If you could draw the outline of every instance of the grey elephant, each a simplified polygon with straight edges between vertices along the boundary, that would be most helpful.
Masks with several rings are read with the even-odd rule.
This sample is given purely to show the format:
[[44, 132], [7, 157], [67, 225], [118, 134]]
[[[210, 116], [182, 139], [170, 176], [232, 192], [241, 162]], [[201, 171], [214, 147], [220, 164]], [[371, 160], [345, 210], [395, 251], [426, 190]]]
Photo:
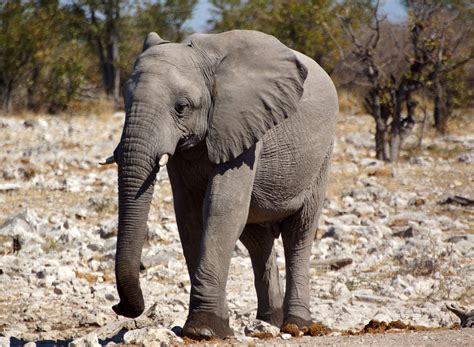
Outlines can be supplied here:
[[[120, 302], [112, 308], [117, 314], [134, 318], [144, 311], [144, 301], [139, 282], [141, 251], [147, 231], [147, 222], [156, 174], [161, 166], [167, 166], [173, 193], [177, 225], [191, 283], [189, 311], [182, 335], [197, 339], [232, 336], [225, 291], [231, 255], [239, 238], [249, 251], [252, 264], [258, 301], [257, 318], [279, 326], [290, 323], [302, 328], [311, 324], [309, 274], [309, 260], [318, 220], [322, 208], [333, 145], [338, 104], [335, 88], [329, 77], [316, 62], [304, 55], [288, 48], [275, 38], [262, 32], [237, 30], [218, 34], [194, 34], [180, 43], [171, 43], [162, 39], [155, 33], [149, 33], [131, 76], [124, 86], [124, 98], [126, 117], [120, 143], [106, 163], [116, 162], [118, 166], [119, 220], [115, 271]], [[286, 289], [284, 295], [281, 288], [273, 243], [281, 235], [283, 241], [286, 267]]]

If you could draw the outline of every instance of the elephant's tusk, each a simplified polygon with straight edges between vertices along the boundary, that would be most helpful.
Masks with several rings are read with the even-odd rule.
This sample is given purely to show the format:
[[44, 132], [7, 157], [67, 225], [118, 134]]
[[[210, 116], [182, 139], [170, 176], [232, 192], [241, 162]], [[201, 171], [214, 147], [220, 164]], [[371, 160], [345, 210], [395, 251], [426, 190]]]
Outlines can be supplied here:
[[160, 159], [159, 162], [159, 166], [161, 167], [165, 166], [168, 162], [169, 158], [169, 154], [163, 154]]
[[109, 165], [115, 163], [115, 159], [114, 156], [111, 156], [107, 158], [106, 157], [105, 161], [99, 162], [100, 165]]

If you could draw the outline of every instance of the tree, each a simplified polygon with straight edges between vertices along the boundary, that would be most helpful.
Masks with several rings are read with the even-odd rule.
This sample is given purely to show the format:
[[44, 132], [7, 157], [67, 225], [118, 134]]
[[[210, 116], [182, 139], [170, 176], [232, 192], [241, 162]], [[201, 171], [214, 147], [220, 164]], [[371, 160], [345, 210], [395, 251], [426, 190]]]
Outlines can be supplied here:
[[185, 24], [192, 16], [197, 0], [177, 0], [155, 1], [146, 0], [136, 4], [135, 8], [122, 16], [121, 20], [123, 26], [128, 29], [121, 32], [120, 49], [122, 59], [120, 65], [124, 77], [128, 76], [133, 66], [133, 62], [142, 50], [144, 39], [149, 32], [154, 31], [167, 40], [174, 42], [180, 42], [190, 31]]
[[69, 14], [61, 8], [58, 1], [53, 0], [7, 1], [2, 4], [0, 16], [1, 27], [0, 38], [0, 85], [2, 90], [3, 112], [11, 112], [13, 107], [12, 102], [14, 96], [21, 95], [17, 103], [22, 106], [26, 105], [30, 110], [37, 111], [41, 108], [45, 108], [51, 112], [55, 112], [66, 107], [69, 101], [76, 96], [82, 84], [83, 48], [68, 27]]
[[154, 2], [147, 0], [138, 7], [134, 21], [134, 26], [138, 34], [144, 38], [147, 33], [151, 31], [159, 31], [160, 36], [174, 42], [179, 42], [190, 32], [185, 26], [185, 22], [191, 18], [195, 7], [198, 1], [196, 0], [167, 0], [162, 2], [158, 1]]
[[139, 52], [138, 47], [141, 47], [145, 34], [150, 31], [159, 31], [163, 36], [172, 39], [180, 40], [185, 33], [184, 22], [191, 17], [193, 9], [198, 0], [177, 0], [155, 1], [146, 0], [142, 1], [112, 0], [74, 0], [76, 10], [81, 13], [86, 22], [85, 31], [89, 42], [94, 49], [99, 60], [103, 83], [106, 94], [112, 97], [118, 104], [120, 98], [121, 70], [130, 66], [133, 59]]
[[14, 98], [16, 106], [24, 106], [33, 111], [45, 110], [54, 113], [65, 109], [71, 101], [78, 97], [84, 86], [95, 90], [102, 84], [103, 90], [119, 104], [122, 71], [128, 72], [141, 49], [144, 36], [150, 31], [157, 31], [169, 39], [179, 41], [188, 33], [184, 23], [191, 17], [197, 0], [173, 0], [159, 1], [139, 0], [135, 1], [119, 0], [9, 0], [0, 3], [0, 89], [3, 111], [11, 112]]
[[83, 28], [90, 44], [94, 49], [99, 59], [103, 84], [106, 94], [110, 96], [118, 103], [120, 98], [120, 68], [119, 39], [121, 13], [128, 4], [127, 0], [75, 0], [73, 3], [76, 13], [82, 15], [85, 20], [86, 24]]
[[460, 102], [466, 94], [462, 76], [462, 69], [474, 56], [474, 42], [472, 38], [473, 31], [474, 7], [471, 2], [459, 0], [444, 0], [440, 1], [428, 0], [416, 1], [408, 0], [404, 2], [414, 26], [422, 27], [424, 32], [420, 35], [419, 48], [426, 56], [428, 73], [426, 84], [432, 95], [433, 101], [433, 116], [435, 128], [441, 133], [446, 132], [446, 125], [454, 106]]
[[[354, 23], [357, 19], [344, 14], [340, 14], [341, 26], [352, 45], [351, 51], [368, 86], [364, 101], [364, 105], [368, 113], [374, 118], [376, 125], [375, 141], [376, 157], [381, 160], [388, 161], [397, 161], [405, 138], [414, 126], [416, 102], [413, 98], [413, 94], [423, 86], [423, 80], [427, 64], [426, 54], [419, 48], [420, 37], [423, 31], [423, 27], [416, 24], [411, 27], [406, 42], [400, 42], [399, 38], [393, 34], [392, 27], [384, 25], [386, 18], [379, 15], [379, 0], [373, 2], [368, 0], [365, 6], [372, 8], [372, 22], [368, 27], [368, 32], [364, 34], [360, 32], [356, 33]], [[396, 47], [396, 51], [388, 51], [382, 48], [387, 42]], [[351, 6], [365, 5], [359, 2], [354, 4], [349, 3], [343, 9], [347, 12], [351, 11]], [[394, 70], [393, 66], [399, 67], [399, 71]], [[416, 13], [421, 16], [427, 13]], [[405, 107], [406, 113], [402, 114]], [[404, 63], [400, 58], [404, 58]]]
[[30, 30], [29, 35], [34, 39], [32, 44], [33, 48], [27, 68], [28, 72], [25, 77], [27, 108], [33, 111], [45, 109], [52, 114], [66, 109], [70, 101], [78, 95], [83, 84], [87, 58], [86, 59], [87, 47], [80, 39], [80, 34], [74, 27], [74, 16], [67, 8], [60, 7], [59, 2], [49, 0], [34, 2], [31, 10], [33, 15], [29, 22]]
[[[415, 111], [417, 106], [416, 93], [429, 90], [434, 94], [434, 109], [435, 125], [442, 130], [457, 97], [462, 94], [461, 81], [459, 74], [460, 68], [472, 58], [472, 44], [468, 41], [472, 28], [472, 6], [463, 1], [408, 0], [404, 2], [408, 12], [408, 18], [405, 24], [397, 25], [387, 23], [379, 13], [379, 1], [365, 1], [373, 9], [372, 22], [368, 27], [367, 32], [356, 30], [354, 25], [359, 20], [346, 14], [355, 6], [362, 6], [363, 2], [347, 2], [343, 4], [343, 14], [339, 16], [343, 30], [352, 46], [351, 51], [356, 66], [368, 87], [364, 97], [364, 105], [369, 114], [374, 118], [376, 125], [376, 158], [387, 161], [397, 161], [404, 141], [415, 124]], [[464, 17], [463, 28], [458, 25], [456, 31], [456, 18]]]
[[12, 108], [12, 98], [13, 92], [19, 82], [25, 73], [25, 66], [29, 63], [33, 50], [33, 38], [29, 33], [32, 29], [29, 24], [32, 17], [31, 4], [20, 0], [10, 0], [5, 2], [1, 5], [0, 18], [0, 25], [1, 29], [0, 34], [0, 86], [2, 90], [2, 108], [4, 112], [11, 112]]

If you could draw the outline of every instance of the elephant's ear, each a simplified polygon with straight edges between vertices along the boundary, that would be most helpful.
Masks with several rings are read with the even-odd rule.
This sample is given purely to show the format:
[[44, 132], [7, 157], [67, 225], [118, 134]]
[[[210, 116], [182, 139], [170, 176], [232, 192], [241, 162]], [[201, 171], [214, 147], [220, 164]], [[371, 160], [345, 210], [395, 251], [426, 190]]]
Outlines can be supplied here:
[[299, 101], [303, 93], [303, 86], [307, 73], [306, 67], [299, 61], [293, 52], [274, 37], [262, 33], [249, 31], [234, 31], [228, 33], [218, 34], [214, 36], [227, 35], [227, 38], [220, 38], [220, 42], [225, 41], [223, 53], [215, 71], [215, 76], [212, 94], [214, 102], [206, 141], [210, 160], [215, 163], [222, 163], [237, 157], [261, 139], [265, 132], [295, 112]]
[[161, 44], [170, 43], [170, 41], [165, 40], [160, 37], [156, 32], [151, 32], [147, 34], [147, 35], [144, 42], [142, 51], [144, 51], [153, 46], [159, 45]]

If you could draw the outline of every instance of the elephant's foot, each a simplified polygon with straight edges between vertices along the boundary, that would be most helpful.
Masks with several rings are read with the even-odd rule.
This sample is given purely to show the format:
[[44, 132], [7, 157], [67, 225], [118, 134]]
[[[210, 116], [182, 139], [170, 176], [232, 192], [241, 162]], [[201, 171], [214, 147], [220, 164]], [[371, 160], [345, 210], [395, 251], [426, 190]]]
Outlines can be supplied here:
[[197, 340], [202, 340], [204, 339], [208, 340], [212, 338], [218, 338], [223, 339], [230, 336], [234, 336], [233, 332], [229, 325], [229, 319], [224, 319], [212, 313], [204, 312], [192, 312], [189, 316], [183, 328], [182, 335]]
[[120, 303], [113, 306], [112, 308], [116, 314], [127, 317], [128, 318], [136, 318], [142, 314], [144, 310], [144, 305], [143, 303], [135, 305], [131, 305], [125, 304], [121, 301]]
[[257, 314], [256, 318], [260, 320], [264, 321], [277, 327], [281, 327], [283, 322], [283, 312], [282, 308], [278, 308], [273, 310], [268, 313], [262, 314]]

